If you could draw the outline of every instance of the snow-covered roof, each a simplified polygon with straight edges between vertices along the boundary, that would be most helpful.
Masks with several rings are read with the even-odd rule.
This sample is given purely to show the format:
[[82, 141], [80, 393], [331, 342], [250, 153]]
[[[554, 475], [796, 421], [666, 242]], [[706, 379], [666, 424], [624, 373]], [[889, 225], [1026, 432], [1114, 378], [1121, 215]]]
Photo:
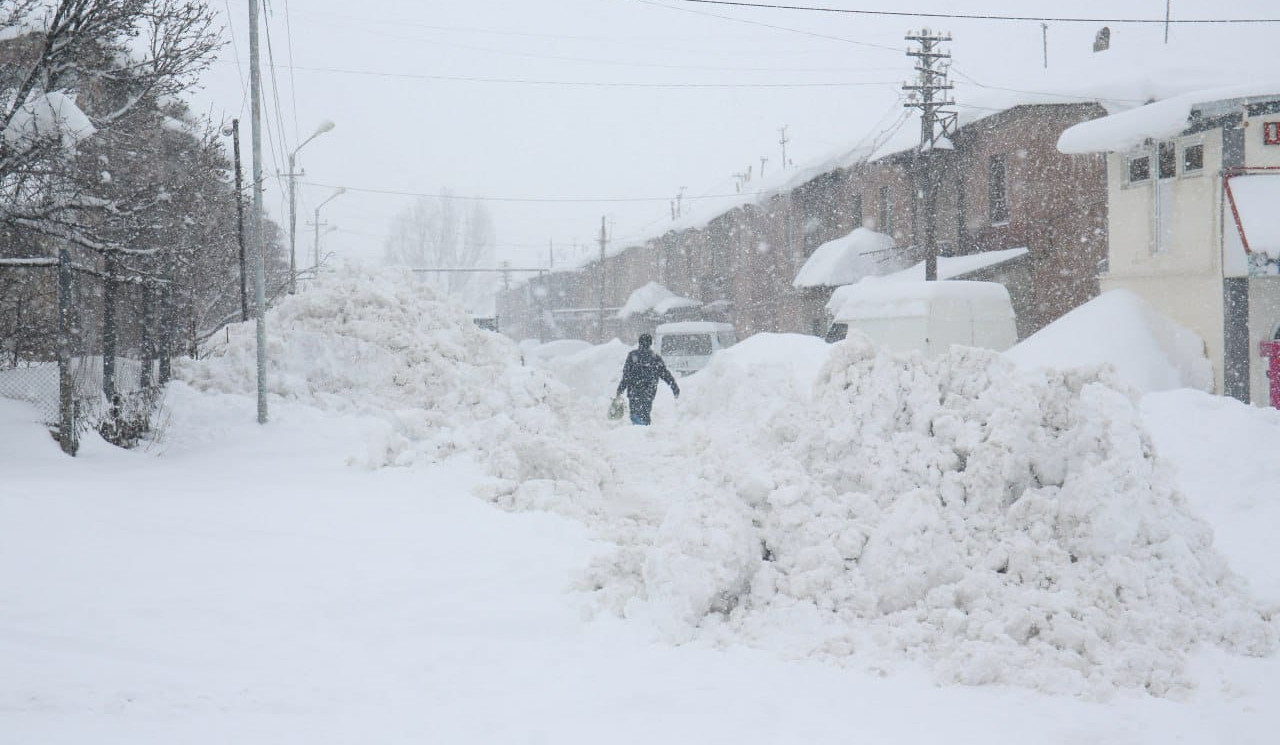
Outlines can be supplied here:
[[732, 331], [734, 328], [732, 324], [706, 321], [686, 321], [663, 324], [656, 327], [655, 333], [662, 334], [703, 333], [713, 333], [723, 331]]
[[684, 307], [695, 307], [701, 304], [697, 301], [679, 296], [659, 283], [652, 281], [633, 291], [622, 308], [618, 310], [616, 317], [624, 320], [636, 315], [652, 311], [660, 316], [674, 309]]
[[[955, 257], [938, 257], [938, 280], [948, 280], [1016, 259], [1027, 254], [1029, 249], [1022, 247]], [[899, 283], [925, 281], [925, 262], [920, 262], [907, 269], [882, 276], [868, 276], [855, 283], [838, 287], [833, 293], [826, 306], [827, 311], [834, 315], [841, 309], [848, 298], [859, 292], [861, 287], [875, 283]]]
[[1003, 285], [993, 282], [951, 280], [875, 283], [859, 283], [846, 296], [844, 303], [835, 315], [836, 319], [854, 319], [916, 317], [928, 315], [936, 309], [944, 313], [956, 304], [963, 303], [978, 317], [1008, 317], [1012, 312], [1008, 291]]
[[863, 227], [858, 227], [847, 235], [820, 245], [808, 259], [796, 275], [792, 285], [798, 288], [847, 285], [864, 277], [878, 273], [881, 257], [876, 255], [893, 249], [896, 243], [892, 237]]
[[24, 142], [32, 142], [41, 137], [56, 136], [64, 148], [71, 149], [76, 143], [93, 135], [97, 131], [88, 118], [76, 104], [73, 96], [58, 91], [43, 93], [33, 93], [15, 113], [11, 121], [0, 135], [9, 145], [17, 145]]
[[1064, 131], [1059, 139], [1058, 148], [1063, 153], [1076, 154], [1127, 150], [1141, 145], [1148, 140], [1161, 139], [1178, 135], [1188, 127], [1193, 110], [1205, 108], [1209, 104], [1219, 103], [1224, 105], [1211, 108], [1238, 108], [1239, 104], [1251, 100], [1280, 98], [1280, 78], [1268, 78], [1260, 81], [1223, 87], [1204, 89], [1180, 94], [1142, 106], [1078, 124]]

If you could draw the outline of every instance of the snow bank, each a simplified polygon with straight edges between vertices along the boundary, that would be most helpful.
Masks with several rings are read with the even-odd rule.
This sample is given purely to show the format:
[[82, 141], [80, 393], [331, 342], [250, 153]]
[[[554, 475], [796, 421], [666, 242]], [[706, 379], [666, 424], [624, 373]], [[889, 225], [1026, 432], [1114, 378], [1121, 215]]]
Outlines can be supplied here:
[[1134, 688], [1165, 696], [1193, 686], [1186, 667], [1190, 651], [1205, 643], [1248, 654], [1268, 654], [1276, 645], [1276, 627], [1212, 548], [1212, 530], [1188, 511], [1141, 425], [1135, 402], [1102, 370], [1025, 375], [994, 353], [962, 348], [930, 360], [889, 354], [859, 336], [832, 347], [809, 401], [800, 395], [766, 413], [757, 410], [759, 381], [735, 374], [707, 378], [716, 398], [699, 413], [716, 423], [690, 424], [670, 433], [680, 450], [699, 454], [671, 508], [652, 526], [638, 526], [616, 555], [600, 561], [587, 576], [602, 606], [632, 617], [651, 619], [670, 641], [694, 639], [775, 647], [793, 656], [835, 658], [883, 669], [906, 657], [930, 665], [944, 682], [1013, 684], [1048, 691], [1104, 697], [1117, 688]]
[[[328, 412], [372, 418], [381, 422], [380, 433], [353, 445], [352, 464], [374, 467], [436, 462], [460, 454], [487, 465], [495, 479], [484, 496], [505, 506], [538, 506], [579, 516], [593, 509], [599, 489], [589, 486], [608, 477], [587, 445], [596, 417], [583, 417], [569, 390], [546, 373], [521, 364], [516, 345], [507, 338], [476, 328], [461, 305], [437, 295], [429, 286], [397, 271], [351, 270], [340, 275], [322, 275], [305, 293], [289, 296], [268, 314], [268, 394], [274, 398], [306, 404]], [[254, 324], [230, 326], [229, 341], [214, 339], [207, 360], [175, 362], [175, 376], [198, 390], [250, 395], [257, 389]], [[541, 487], [553, 473], [572, 476], [572, 482], [554, 496]], [[573, 430], [583, 434], [581, 441], [566, 435]]]
[[582, 398], [599, 403], [599, 408], [601, 412], [618, 385], [626, 357], [631, 348], [616, 338], [602, 345], [591, 345], [584, 342], [584, 347], [573, 353], [546, 358], [538, 364]]
[[1212, 368], [1205, 354], [1204, 342], [1193, 332], [1177, 324], [1151, 307], [1137, 295], [1127, 290], [1111, 290], [1075, 309], [1004, 353], [1016, 364], [1025, 369], [1111, 366], [1120, 379], [1146, 393], [1185, 387], [1212, 391]]

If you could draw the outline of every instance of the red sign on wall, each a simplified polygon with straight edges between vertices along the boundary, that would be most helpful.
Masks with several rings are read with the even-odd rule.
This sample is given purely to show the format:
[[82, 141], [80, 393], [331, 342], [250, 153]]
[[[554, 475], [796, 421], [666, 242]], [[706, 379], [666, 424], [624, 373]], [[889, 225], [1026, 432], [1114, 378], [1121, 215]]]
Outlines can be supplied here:
[[1280, 145], [1280, 122], [1264, 122], [1263, 126], [1264, 144], [1269, 145]]

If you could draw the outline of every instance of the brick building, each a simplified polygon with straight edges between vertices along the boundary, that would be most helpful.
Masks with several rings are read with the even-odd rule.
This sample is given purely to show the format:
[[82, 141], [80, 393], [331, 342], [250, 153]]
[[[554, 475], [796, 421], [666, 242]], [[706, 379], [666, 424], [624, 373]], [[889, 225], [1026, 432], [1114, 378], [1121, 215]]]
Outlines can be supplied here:
[[[763, 331], [823, 334], [828, 320], [825, 304], [834, 288], [797, 288], [792, 285], [798, 271], [818, 247], [863, 225], [894, 238], [895, 250], [884, 258], [884, 274], [922, 260], [923, 215], [914, 198], [915, 149], [907, 149], [824, 168], [798, 184], [724, 211], [700, 226], [671, 231], [597, 260], [573, 272], [549, 274], [499, 295], [498, 306], [505, 330], [514, 336], [574, 336], [594, 341], [623, 330], [613, 317], [632, 291], [654, 280], [678, 294], [725, 312], [742, 337]], [[1000, 111], [960, 127], [952, 139], [953, 147], [937, 158], [943, 173], [935, 212], [937, 241], [942, 257], [961, 256], [1013, 248], [1029, 249], [1021, 258], [967, 277], [1005, 282], [1019, 314], [1019, 336], [1026, 336], [1097, 294], [1097, 269], [1106, 255], [1106, 169], [1102, 155], [1065, 155], [1056, 149], [1057, 138], [1067, 127], [1104, 115], [1102, 107], [1088, 103], [1023, 105]], [[578, 322], [556, 326], [539, 317], [549, 312], [550, 317], [578, 316]], [[599, 329], [600, 306], [606, 307], [604, 333]]]

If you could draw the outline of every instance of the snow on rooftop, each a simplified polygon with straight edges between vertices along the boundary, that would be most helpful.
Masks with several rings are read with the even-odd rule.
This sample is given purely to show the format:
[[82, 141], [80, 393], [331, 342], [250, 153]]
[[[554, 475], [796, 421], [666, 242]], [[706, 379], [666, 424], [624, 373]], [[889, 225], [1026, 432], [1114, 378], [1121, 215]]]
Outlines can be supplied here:
[[631, 293], [623, 307], [618, 310], [616, 317], [623, 320], [652, 311], [660, 316], [676, 308], [700, 306], [701, 302], [679, 296], [657, 282], [651, 281]]
[[842, 303], [834, 316], [838, 319], [915, 317], [928, 315], [931, 311], [946, 313], [962, 304], [970, 307], [984, 317], [1008, 317], [1011, 312], [1008, 290], [1000, 283], [958, 280], [921, 281], [866, 282], [848, 286], [849, 290], [842, 294]]
[[1148, 140], [1169, 138], [1178, 135], [1188, 127], [1192, 111], [1202, 104], [1223, 103], [1229, 108], [1238, 108], [1238, 104], [1253, 99], [1280, 99], [1280, 78], [1273, 77], [1244, 84], [1205, 89], [1184, 93], [1094, 120], [1080, 123], [1064, 131], [1059, 139], [1058, 148], [1062, 153], [1075, 154], [1127, 150], [1141, 145]]
[[896, 243], [892, 237], [863, 227], [858, 227], [847, 235], [820, 245], [806, 261], [797, 274], [792, 285], [799, 288], [826, 286], [838, 286], [853, 283], [866, 276], [878, 274], [883, 263], [883, 254], [893, 249]]
[[689, 333], [714, 333], [720, 331], [731, 331], [734, 327], [728, 323], [705, 321], [684, 321], [662, 324], [656, 327], [655, 333], [666, 334]]
[[97, 131], [89, 119], [76, 104], [73, 96], [59, 91], [43, 93], [32, 93], [27, 100], [15, 113], [11, 121], [0, 136], [10, 145], [16, 146], [22, 143], [31, 143], [42, 137], [56, 137], [64, 148], [71, 149], [79, 142], [93, 135]]
[[[1016, 259], [1028, 253], [1028, 248], [1021, 247], [955, 257], [938, 257], [938, 280], [948, 280]], [[881, 276], [867, 276], [856, 283], [837, 287], [825, 307], [833, 315], [839, 312], [846, 300], [854, 294], [860, 292], [865, 285], [884, 283], [919, 282], [925, 280], [925, 262], [920, 262], [906, 269]]]

